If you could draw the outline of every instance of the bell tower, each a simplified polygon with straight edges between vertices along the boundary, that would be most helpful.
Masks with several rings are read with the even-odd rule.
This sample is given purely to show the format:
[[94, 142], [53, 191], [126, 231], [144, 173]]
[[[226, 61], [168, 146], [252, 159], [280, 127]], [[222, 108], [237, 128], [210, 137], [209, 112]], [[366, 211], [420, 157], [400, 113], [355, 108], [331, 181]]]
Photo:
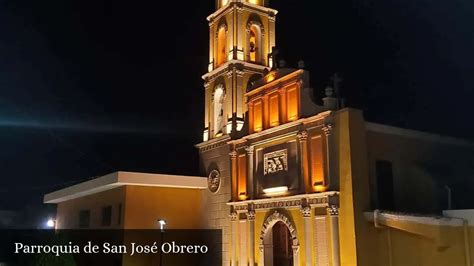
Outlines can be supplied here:
[[240, 131], [243, 127], [246, 108], [244, 95], [252, 82], [262, 77], [272, 66], [272, 61], [268, 55], [275, 44], [275, 18], [278, 11], [268, 8], [268, 0], [216, 0], [216, 11], [208, 17], [210, 34], [209, 43], [209, 58], [208, 73], [203, 75], [205, 90], [205, 112], [203, 142], [229, 134], [234, 131]]

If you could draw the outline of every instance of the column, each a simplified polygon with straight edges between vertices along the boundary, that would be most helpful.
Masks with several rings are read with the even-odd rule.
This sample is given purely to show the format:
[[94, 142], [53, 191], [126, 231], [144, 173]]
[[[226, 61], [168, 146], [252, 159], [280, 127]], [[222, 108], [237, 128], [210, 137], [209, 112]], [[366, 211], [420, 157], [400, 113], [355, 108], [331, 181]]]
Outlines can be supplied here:
[[254, 266], [255, 264], [255, 217], [256, 215], [254, 209], [253, 211], [253, 206], [249, 206], [249, 210], [247, 214], [249, 233], [249, 264], [250, 266]]
[[209, 38], [210, 36], [209, 43], [209, 60], [208, 71], [211, 72], [214, 68], [214, 43], [215, 39], [213, 32], [213, 22], [210, 22], [209, 25], [210, 32], [209, 33]]
[[331, 241], [331, 247], [332, 253], [331, 255], [332, 259], [332, 265], [335, 266], [340, 266], [340, 254], [339, 233], [339, 209], [336, 205], [332, 205], [327, 208], [327, 211], [330, 219]]
[[298, 136], [300, 148], [301, 168], [303, 175], [303, 179], [305, 187], [304, 192], [307, 193], [311, 192], [311, 185], [309, 181], [308, 160], [307, 141], [308, 135], [306, 131], [302, 131], [298, 133]]
[[231, 197], [233, 201], [237, 200], [238, 195], [237, 194], [237, 189], [238, 191], [237, 184], [237, 152], [234, 150], [229, 154], [231, 159]]
[[229, 216], [231, 221], [231, 243], [230, 247], [231, 263], [232, 266], [237, 266], [237, 261], [238, 255], [237, 250], [238, 244], [237, 240], [238, 224], [238, 213], [233, 210], [231, 210], [231, 212]]
[[[325, 124], [322, 129], [324, 133], [326, 140], [325, 138], [326, 148], [326, 164], [325, 169], [326, 169], [324, 186], [331, 190], [336, 185], [333, 182], [337, 180], [332, 180], [332, 172], [333, 174], [332, 167], [332, 155], [333, 149], [331, 148], [332, 132], [332, 131], [334, 127], [332, 124]], [[331, 189], [327, 187], [332, 187]]]
[[253, 161], [254, 153], [254, 146], [249, 146], [245, 149], [247, 153], [247, 195], [248, 199], [254, 199], [254, 188], [253, 171], [253, 167], [254, 159]]
[[[298, 265], [299, 266], [300, 264], [299, 254], [299, 250], [300, 246], [298, 245], [294, 245], [292, 246], [293, 252], [293, 264], [294, 266]], [[274, 265], [272, 264], [274, 263], [270, 264], [268, 265]]]
[[245, 102], [243, 96], [244, 98], [245, 90], [244, 77], [245, 72], [240, 70], [236, 69], [236, 94], [237, 92], [236, 99], [236, 108], [235, 112], [237, 113], [237, 117], [239, 118], [243, 118], [244, 117], [245, 109]]
[[303, 216], [304, 222], [304, 230], [305, 252], [305, 265], [307, 266], [311, 266], [313, 265], [312, 258], [313, 258], [312, 253], [312, 244], [311, 215], [312, 211], [310, 206], [302, 206], [300, 210]]
[[[275, 39], [275, 21], [276, 19], [275, 14], [272, 14], [268, 16], [269, 22], [269, 27], [267, 39], [268, 41], [267, 51], [271, 52], [273, 47], [276, 46]], [[273, 66], [279, 62], [272, 62], [272, 65], [269, 64], [268, 66], [272, 67], [273, 64]], [[268, 63], [270, 63], [269, 61]]]
[[238, 220], [240, 228], [239, 229], [239, 235], [238, 233], [239, 241], [239, 254], [240, 252], [239, 265], [242, 266], [248, 266], [248, 245], [247, 224], [247, 219], [241, 219], [239, 218]]
[[236, 87], [236, 68], [234, 67], [233, 66], [232, 70], [228, 70], [227, 74], [226, 91], [226, 95], [227, 109], [225, 109], [226, 118], [231, 117], [236, 111], [237, 92]]
[[329, 221], [326, 214], [327, 210], [319, 209], [318, 207], [319, 212], [315, 210], [313, 231], [314, 229], [315, 257], [316, 257], [315, 262], [316, 266], [329, 266], [328, 241], [328, 235], [329, 237], [328, 228], [328, 223]]
[[249, 102], [248, 105], [248, 117], [249, 115], [248, 124], [248, 129], [250, 134], [254, 133], [254, 112], [253, 110], [254, 102]]

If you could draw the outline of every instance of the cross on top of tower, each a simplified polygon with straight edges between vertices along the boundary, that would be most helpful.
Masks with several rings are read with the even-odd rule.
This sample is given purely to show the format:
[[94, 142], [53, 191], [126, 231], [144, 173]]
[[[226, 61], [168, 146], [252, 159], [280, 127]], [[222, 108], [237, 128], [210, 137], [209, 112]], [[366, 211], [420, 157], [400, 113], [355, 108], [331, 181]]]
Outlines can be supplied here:
[[339, 86], [343, 80], [339, 75], [337, 72], [330, 78], [333, 83], [333, 86], [336, 92], [340, 91], [339, 90]]

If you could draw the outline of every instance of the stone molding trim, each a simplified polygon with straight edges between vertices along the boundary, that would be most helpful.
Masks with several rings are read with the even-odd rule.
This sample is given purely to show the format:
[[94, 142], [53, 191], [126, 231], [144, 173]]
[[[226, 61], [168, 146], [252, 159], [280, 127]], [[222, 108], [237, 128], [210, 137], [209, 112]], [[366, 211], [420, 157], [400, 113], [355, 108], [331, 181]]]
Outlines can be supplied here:
[[259, 248], [262, 253], [264, 252], [264, 239], [265, 235], [268, 231], [272, 229], [273, 225], [277, 223], [278, 222], [283, 222], [287, 227], [291, 235], [292, 241], [292, 245], [293, 249], [297, 252], [300, 246], [299, 241], [297, 237], [297, 233], [296, 228], [293, 222], [288, 217], [277, 210], [276, 210], [266, 218], [261, 231], [259, 241]]
[[318, 193], [310, 194], [306, 194], [291, 196], [280, 198], [261, 199], [242, 201], [234, 202], [230, 202], [226, 204], [231, 206], [238, 212], [247, 212], [249, 209], [249, 204], [253, 205], [253, 210], [262, 210], [280, 208], [300, 209], [303, 204], [312, 208], [315, 207], [320, 207], [339, 206], [339, 192], [335, 191], [330, 192]]

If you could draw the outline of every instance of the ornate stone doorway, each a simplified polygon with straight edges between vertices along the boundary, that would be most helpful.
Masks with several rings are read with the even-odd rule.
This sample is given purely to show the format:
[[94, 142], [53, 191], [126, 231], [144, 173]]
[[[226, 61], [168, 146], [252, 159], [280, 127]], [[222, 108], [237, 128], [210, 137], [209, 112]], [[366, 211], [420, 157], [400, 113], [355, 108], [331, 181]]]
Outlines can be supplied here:
[[266, 218], [261, 232], [260, 241], [261, 260], [259, 265], [270, 266], [294, 266], [299, 265], [299, 242], [297, 238], [296, 230], [289, 218], [277, 211]]
[[286, 225], [282, 222], [278, 222], [272, 227], [273, 247], [273, 266], [293, 266], [293, 253], [292, 246], [291, 235]]

